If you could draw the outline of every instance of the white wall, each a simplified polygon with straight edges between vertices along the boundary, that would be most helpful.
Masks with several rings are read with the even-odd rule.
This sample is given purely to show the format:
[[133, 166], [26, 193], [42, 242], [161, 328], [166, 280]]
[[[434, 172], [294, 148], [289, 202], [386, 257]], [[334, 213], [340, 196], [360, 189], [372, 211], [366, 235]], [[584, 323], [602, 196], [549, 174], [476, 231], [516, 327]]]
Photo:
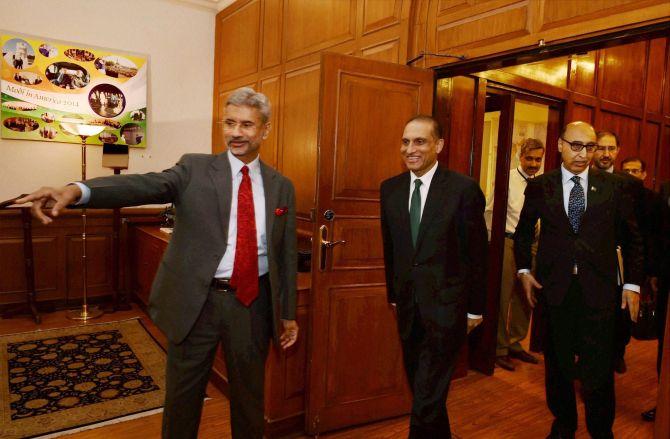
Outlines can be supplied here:
[[[161, 170], [172, 166], [182, 154], [189, 152], [211, 152], [211, 126], [214, 59], [214, 38], [215, 14], [213, 10], [174, 1], [151, 0], [0, 0], [0, 30], [74, 42], [81, 44], [148, 54], [149, 61], [147, 149], [131, 149], [129, 172], [138, 173]], [[81, 178], [80, 147], [75, 144], [0, 139], [0, 201], [35, 189], [40, 186], [58, 186]], [[101, 146], [89, 146], [87, 158], [87, 178], [112, 174], [111, 170], [101, 167]]]

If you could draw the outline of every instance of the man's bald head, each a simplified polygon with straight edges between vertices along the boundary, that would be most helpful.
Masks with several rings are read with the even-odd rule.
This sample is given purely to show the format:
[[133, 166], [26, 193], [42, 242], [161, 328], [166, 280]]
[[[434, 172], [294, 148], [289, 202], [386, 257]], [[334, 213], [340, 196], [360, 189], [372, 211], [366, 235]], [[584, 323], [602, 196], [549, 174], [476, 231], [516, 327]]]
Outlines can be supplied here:
[[566, 139], [568, 135], [580, 133], [592, 136], [594, 143], [596, 140], [596, 132], [594, 128], [591, 124], [581, 121], [573, 121], [564, 126], [560, 136], [561, 138]]

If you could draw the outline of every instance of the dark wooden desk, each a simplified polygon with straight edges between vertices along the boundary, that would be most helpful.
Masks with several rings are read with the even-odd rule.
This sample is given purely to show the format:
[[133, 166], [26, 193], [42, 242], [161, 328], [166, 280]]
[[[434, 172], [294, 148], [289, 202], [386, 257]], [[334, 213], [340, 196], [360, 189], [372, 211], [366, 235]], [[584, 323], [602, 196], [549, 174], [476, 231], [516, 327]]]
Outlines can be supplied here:
[[[265, 404], [266, 434], [269, 438], [304, 430], [304, 419], [308, 314], [311, 278], [311, 273], [298, 273], [298, 296], [297, 319], [300, 330], [299, 341], [286, 353], [272, 345], [266, 365]], [[145, 226], [130, 225], [129, 231], [131, 291], [140, 304], [147, 306], [152, 282], [170, 238], [169, 234], [160, 231], [158, 226]], [[227, 374], [222, 352], [219, 346], [214, 363], [211, 381], [228, 395]]]

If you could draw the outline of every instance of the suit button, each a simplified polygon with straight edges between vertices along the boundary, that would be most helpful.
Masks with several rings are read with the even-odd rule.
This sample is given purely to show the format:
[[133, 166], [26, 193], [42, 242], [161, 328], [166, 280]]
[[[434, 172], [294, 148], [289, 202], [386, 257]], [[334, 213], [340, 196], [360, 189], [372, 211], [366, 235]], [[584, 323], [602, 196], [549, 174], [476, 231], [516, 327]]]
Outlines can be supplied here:
[[415, 262], [411, 265], [414, 267], [418, 267], [420, 264], [416, 262]]

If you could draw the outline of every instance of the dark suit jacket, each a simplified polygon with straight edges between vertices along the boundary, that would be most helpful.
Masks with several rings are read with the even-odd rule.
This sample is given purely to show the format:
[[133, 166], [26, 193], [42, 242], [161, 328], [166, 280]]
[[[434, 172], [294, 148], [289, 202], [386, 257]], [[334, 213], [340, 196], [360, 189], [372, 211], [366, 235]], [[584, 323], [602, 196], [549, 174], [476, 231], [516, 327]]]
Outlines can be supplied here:
[[670, 180], [661, 185], [660, 198], [661, 217], [662, 223], [660, 229], [659, 238], [658, 264], [658, 269], [660, 288], [662, 292], [668, 293], [670, 289]]
[[[441, 327], [453, 325], [458, 321], [465, 321], [465, 313], [484, 314], [486, 290], [487, 233], [483, 215], [485, 204], [484, 196], [476, 183], [469, 178], [445, 169], [438, 168], [432, 179], [422, 216], [416, 250], [412, 243], [408, 206], [410, 194], [410, 176], [409, 172], [390, 178], [381, 184], [381, 221], [383, 237], [388, 301], [397, 305], [401, 337], [409, 336], [415, 303], [424, 321], [436, 323], [428, 327]], [[444, 311], [442, 305], [457, 304], [459, 315]]]
[[643, 239], [644, 255], [644, 274], [651, 276], [656, 276], [658, 271], [659, 229], [661, 225], [659, 199], [656, 193], [645, 187], [641, 180], [621, 171], [614, 171], [614, 175], [623, 179], [624, 186], [624, 190], [629, 191], [634, 203], [634, 207], [639, 229]]
[[[91, 196], [86, 208], [110, 208], [148, 204], [175, 203], [176, 217], [173, 234], [153, 283], [149, 306], [152, 319], [175, 344], [181, 342], [193, 326], [205, 302], [212, 279], [226, 249], [232, 192], [231, 168], [226, 152], [215, 156], [207, 154], [185, 154], [175, 166], [160, 173], [104, 177], [88, 180], [84, 183], [91, 188]], [[297, 255], [294, 188], [291, 182], [273, 169], [260, 162], [265, 196], [267, 249], [273, 309], [273, 323], [275, 342], [280, 332], [281, 319], [295, 319]], [[274, 211], [280, 207], [288, 207], [288, 213], [278, 216]]]
[[643, 246], [634, 211], [634, 204], [621, 178], [592, 169], [589, 172], [587, 203], [578, 235], [572, 231], [564, 206], [561, 172], [559, 168], [529, 181], [525, 194], [525, 200], [515, 235], [515, 256], [518, 269], [531, 268], [531, 249], [537, 221], [542, 221], [536, 261], [536, 278], [543, 287], [540, 292], [551, 306], [560, 305], [569, 287], [573, 265], [576, 260], [579, 268], [579, 280], [587, 306], [600, 309], [615, 306], [618, 300], [617, 287], [617, 264], [616, 247], [619, 242], [622, 246], [624, 258], [624, 282], [641, 285], [643, 278]]

